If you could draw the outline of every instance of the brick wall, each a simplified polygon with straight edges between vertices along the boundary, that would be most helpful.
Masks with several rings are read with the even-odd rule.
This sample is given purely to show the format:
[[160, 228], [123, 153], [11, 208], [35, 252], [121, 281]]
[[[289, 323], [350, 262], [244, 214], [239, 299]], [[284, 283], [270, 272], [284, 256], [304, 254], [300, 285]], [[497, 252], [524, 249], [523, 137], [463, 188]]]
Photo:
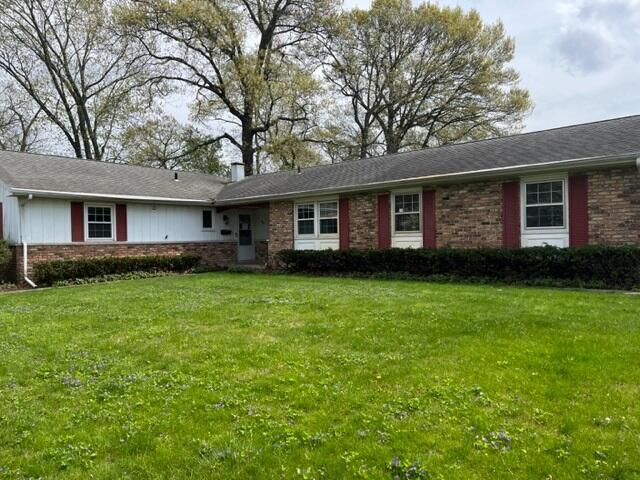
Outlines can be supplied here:
[[255, 248], [256, 258], [256, 262], [263, 265], [268, 263], [268, 248], [269, 242], [264, 240], [262, 241], [256, 241]]
[[377, 248], [377, 194], [361, 194], [349, 198], [349, 205], [350, 219], [349, 232], [350, 248], [359, 249], [366, 249]]
[[437, 224], [436, 241], [437, 247], [469, 248], [490, 247], [502, 247], [502, 182], [480, 182], [440, 187], [436, 189], [436, 219]]
[[[161, 255], [173, 255], [190, 254], [200, 256], [202, 265], [214, 268], [223, 268], [237, 261], [237, 242], [204, 242], [199, 243], [140, 244], [111, 243], [107, 244], [73, 244], [51, 245], [33, 245], [28, 247], [29, 276], [33, 275], [33, 266], [38, 263], [55, 260], [70, 260], [94, 257], [115, 257]], [[11, 247], [15, 252], [15, 263], [17, 279], [20, 283], [23, 275], [23, 254], [21, 246]]]
[[279, 202], [271, 202], [269, 210], [269, 235], [268, 252], [269, 262], [273, 262], [276, 254], [280, 251], [294, 248], [294, 244], [293, 201], [281, 201]]
[[607, 170], [590, 173], [588, 182], [589, 196], [588, 204], [589, 210], [589, 244], [621, 245], [632, 244], [640, 245], [640, 173], [634, 168]]

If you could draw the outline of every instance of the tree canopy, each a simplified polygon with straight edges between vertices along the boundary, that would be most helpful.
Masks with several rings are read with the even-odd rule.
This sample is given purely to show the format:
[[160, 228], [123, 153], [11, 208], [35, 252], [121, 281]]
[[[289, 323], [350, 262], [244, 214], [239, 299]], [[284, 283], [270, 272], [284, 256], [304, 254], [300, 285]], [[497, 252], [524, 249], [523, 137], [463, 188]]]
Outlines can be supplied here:
[[[519, 130], [532, 105], [528, 92], [519, 86], [519, 74], [511, 65], [516, 47], [501, 23], [485, 24], [477, 11], [425, 3], [414, 6], [410, 0], [374, 0], [369, 9], [340, 10], [337, 0], [31, 0], [0, 0], [0, 148], [65, 150], [78, 157], [143, 164], [166, 168], [225, 173], [224, 160], [241, 158], [247, 175], [326, 162], [335, 162], [505, 134]], [[187, 108], [177, 115], [167, 107], [169, 94], [180, 99]]]
[[360, 158], [379, 153], [394, 153], [404, 149], [424, 148], [459, 141], [498, 135], [518, 129], [531, 106], [528, 91], [518, 87], [519, 75], [509, 64], [514, 56], [514, 41], [506, 36], [502, 23], [486, 25], [475, 10], [468, 11], [426, 3], [413, 7], [410, 0], [374, 0], [370, 10], [357, 9], [337, 14], [321, 39], [325, 78], [347, 99], [347, 110], [357, 133], [351, 137]]

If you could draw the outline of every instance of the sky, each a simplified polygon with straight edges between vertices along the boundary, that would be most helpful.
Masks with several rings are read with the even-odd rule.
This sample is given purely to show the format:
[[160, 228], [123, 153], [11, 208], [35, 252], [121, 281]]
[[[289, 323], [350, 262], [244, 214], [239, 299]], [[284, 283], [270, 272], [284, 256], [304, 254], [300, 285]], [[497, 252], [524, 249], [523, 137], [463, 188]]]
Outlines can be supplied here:
[[[513, 66], [521, 73], [521, 85], [529, 90], [535, 105], [533, 112], [526, 120], [525, 132], [640, 113], [640, 0], [438, 0], [439, 5], [459, 6], [466, 10], [475, 8], [486, 22], [502, 21], [508, 35], [516, 40], [516, 51]], [[371, 0], [345, 0], [344, 7], [369, 7]]]

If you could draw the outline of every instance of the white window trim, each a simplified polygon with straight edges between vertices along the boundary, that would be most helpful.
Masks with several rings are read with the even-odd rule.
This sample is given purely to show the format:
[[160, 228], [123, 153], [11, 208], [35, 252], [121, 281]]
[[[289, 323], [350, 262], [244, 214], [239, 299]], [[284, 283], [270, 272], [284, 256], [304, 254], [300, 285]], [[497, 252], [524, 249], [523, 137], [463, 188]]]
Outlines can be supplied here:
[[[568, 174], [557, 174], [555, 175], [548, 175], [544, 176], [528, 177], [521, 179], [520, 192], [521, 216], [521, 231], [523, 235], [530, 234], [564, 233], [568, 233], [568, 217], [569, 207], [568, 184]], [[527, 211], [526, 196], [526, 187], [528, 184], [552, 182], [557, 182], [561, 181], [563, 185], [563, 226], [539, 227], [527, 227], [526, 215]]]
[[[214, 231], [215, 221], [215, 214], [213, 209], [209, 208], [203, 208], [201, 212], [200, 218], [201, 228], [203, 232], [210, 232]], [[209, 228], [205, 228], [203, 224], [204, 220], [203, 215], [205, 211], [210, 211], [211, 213], [211, 227]]]
[[[339, 199], [335, 197], [330, 198], [312, 199], [297, 200], [294, 204], [294, 238], [303, 240], [322, 239], [338, 239], [340, 234], [340, 210]], [[326, 217], [329, 218], [336, 218], [337, 222], [337, 232], [334, 234], [320, 234], [320, 209], [319, 205], [322, 203], [330, 203], [333, 202], [337, 204], [337, 217]], [[298, 227], [298, 205], [311, 205], [312, 203], [314, 207], [314, 234], [299, 234]]]
[[[114, 242], [117, 237], [116, 230], [116, 211], [115, 204], [87, 203], [85, 203], [84, 210], [84, 230], [85, 242], [90, 243], [97, 243]], [[111, 209], [111, 234], [112, 234], [110, 238], [89, 238], [89, 220], [88, 209], [91, 207], [96, 207], [103, 208], [107, 207]]]
[[[392, 235], [397, 236], [417, 236], [422, 234], [423, 226], [422, 197], [422, 191], [413, 189], [411, 190], [397, 190], [391, 192], [391, 215]], [[416, 193], [418, 197], [419, 229], [414, 231], [396, 231], [396, 215], [395, 211], [396, 195], [415, 195]]]

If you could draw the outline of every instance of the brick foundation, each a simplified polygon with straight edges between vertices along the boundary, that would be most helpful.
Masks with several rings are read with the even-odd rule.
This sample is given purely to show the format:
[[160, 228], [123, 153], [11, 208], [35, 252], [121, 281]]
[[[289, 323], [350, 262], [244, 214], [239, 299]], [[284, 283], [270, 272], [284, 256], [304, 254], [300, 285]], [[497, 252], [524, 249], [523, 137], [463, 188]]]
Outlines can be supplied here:
[[[37, 263], [56, 260], [70, 260], [95, 257], [119, 257], [161, 255], [180, 255], [187, 254], [200, 256], [202, 265], [213, 268], [223, 268], [237, 262], [237, 242], [203, 242], [201, 243], [134, 244], [123, 243], [93, 244], [33, 245], [28, 247], [28, 275], [33, 276], [33, 268]], [[15, 279], [21, 284], [23, 277], [23, 255], [21, 246], [11, 247], [14, 252]]]
[[634, 168], [593, 172], [589, 174], [588, 186], [589, 244], [624, 245], [640, 245], [640, 173]]
[[268, 261], [268, 255], [269, 241], [256, 241], [255, 248], [256, 260], [257, 264], [266, 265]]

